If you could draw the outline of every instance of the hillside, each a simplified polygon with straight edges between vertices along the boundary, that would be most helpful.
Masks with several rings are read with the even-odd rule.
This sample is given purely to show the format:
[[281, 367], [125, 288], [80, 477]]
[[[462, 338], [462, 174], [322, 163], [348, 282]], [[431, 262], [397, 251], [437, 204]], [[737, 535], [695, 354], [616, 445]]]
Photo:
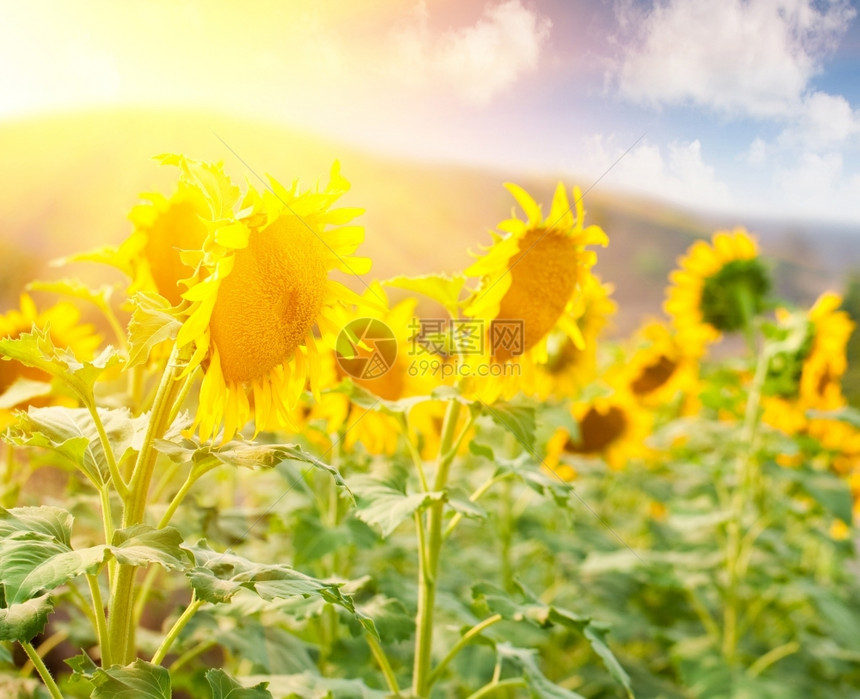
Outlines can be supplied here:
[[[152, 162], [151, 155], [179, 151], [197, 159], [222, 161], [237, 181], [255, 178], [225, 143], [259, 174], [269, 173], [286, 182], [298, 177], [306, 186], [326, 177], [332, 160], [339, 159], [353, 189], [342, 202], [367, 209], [362, 219], [367, 231], [363, 252], [374, 259], [373, 277], [459, 270], [471, 260], [466, 251], [490, 240], [487, 231], [510, 212], [513, 201], [501, 183], [515, 181], [548, 206], [557, 178], [524, 176], [516, 172], [473, 170], [445, 164], [410, 162], [367, 152], [274, 124], [189, 112], [113, 110], [68, 114], [0, 124], [0, 258], [0, 304], [8, 307], [27, 280], [58, 274], [45, 265], [52, 258], [121, 239], [131, 230], [126, 216], [141, 191], [171, 191], [176, 174]], [[600, 184], [585, 199], [588, 220], [602, 225], [610, 237], [610, 248], [600, 252], [599, 272], [614, 284], [621, 310], [616, 329], [627, 332], [646, 315], [659, 312], [666, 276], [692, 238], [707, 235], [716, 227], [746, 224], [753, 232], [761, 232], [765, 252], [775, 260], [779, 291], [801, 303], [828, 287], [841, 288], [846, 269], [860, 262], [860, 236], [764, 221], [717, 220], [634, 197], [613, 193]]]

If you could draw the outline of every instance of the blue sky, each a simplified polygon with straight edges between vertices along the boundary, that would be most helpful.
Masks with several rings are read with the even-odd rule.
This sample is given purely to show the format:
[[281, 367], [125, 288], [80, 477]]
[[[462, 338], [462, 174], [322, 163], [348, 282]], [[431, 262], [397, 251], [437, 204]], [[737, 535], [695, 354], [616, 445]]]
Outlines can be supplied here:
[[60, 110], [133, 104], [214, 109], [299, 126], [363, 146], [405, 156], [466, 163], [525, 173], [565, 175], [585, 187], [603, 174], [641, 136], [639, 143], [602, 179], [600, 186], [644, 193], [693, 208], [735, 214], [860, 223], [860, 6], [848, 0], [368, 0], [253, 0], [215, 5], [196, 0], [152, 0], [12, 3], [1, 0], [4, 22], [0, 29], [0, 121]]

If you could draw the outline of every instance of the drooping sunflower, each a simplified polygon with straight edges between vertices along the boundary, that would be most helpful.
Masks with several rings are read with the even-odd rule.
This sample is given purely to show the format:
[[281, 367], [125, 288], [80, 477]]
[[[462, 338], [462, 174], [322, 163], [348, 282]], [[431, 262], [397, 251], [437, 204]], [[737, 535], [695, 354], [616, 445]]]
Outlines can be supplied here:
[[696, 410], [699, 367], [699, 357], [680, 342], [677, 335], [665, 324], [658, 321], [650, 321], [640, 328], [633, 339], [631, 351], [624, 354], [623, 359], [609, 370], [608, 382], [621, 386], [643, 405], [656, 408], [678, 401], [678, 408], [685, 414]]
[[160, 193], [142, 193], [141, 202], [133, 207], [128, 217], [133, 226], [132, 232], [119, 247], [106, 246], [70, 257], [71, 261], [93, 261], [108, 264], [121, 270], [130, 280], [127, 291], [129, 295], [141, 291], [158, 293], [174, 306], [180, 306], [185, 287], [181, 282], [194, 273], [194, 268], [187, 259], [188, 251], [202, 250], [212, 229], [229, 221], [239, 197], [239, 189], [230, 182], [221, 165], [195, 161], [180, 155], [166, 154], [155, 158], [162, 164], [180, 168], [180, 176], [175, 192], [168, 197]]
[[[387, 328], [396, 344], [396, 353], [392, 362], [384, 370], [359, 373], [349, 366], [345, 369], [338, 360], [336, 350], [328, 348], [321, 352], [323, 374], [328, 377], [331, 385], [349, 377], [354, 384], [385, 401], [396, 401], [406, 398], [428, 395], [439, 384], [428, 371], [421, 371], [421, 361], [429, 355], [420, 343], [414, 342], [416, 298], [406, 298], [392, 307], [381, 285], [374, 281], [361, 296], [369, 303], [358, 317], [342, 308], [336, 312], [342, 327], [369, 319], [381, 321], [383, 331]], [[350, 401], [347, 395], [336, 391], [323, 394], [310, 410], [309, 419], [322, 418], [326, 420], [328, 434], [335, 434], [343, 429], [344, 446], [351, 450], [359, 441], [370, 454], [392, 454], [396, 449], [401, 427], [392, 415], [362, 407]], [[428, 456], [436, 451], [438, 426], [444, 413], [444, 406], [438, 401], [419, 402], [408, 411], [409, 423]], [[357, 346], [357, 354], [368, 357], [376, 348]]]
[[203, 440], [213, 437], [223, 425], [223, 441], [232, 438], [253, 416], [257, 431], [291, 426], [290, 414], [309, 379], [311, 389], [318, 395], [318, 342], [333, 343], [339, 330], [335, 308], [344, 303], [366, 304], [361, 297], [328, 276], [335, 269], [357, 275], [369, 271], [370, 259], [353, 256], [364, 237], [363, 227], [347, 224], [362, 210], [331, 207], [350, 186], [335, 162], [326, 188], [322, 191], [299, 192], [296, 182], [288, 189], [270, 177], [271, 189], [260, 193], [250, 187], [236, 218], [222, 219], [212, 227], [201, 250], [183, 254], [182, 259], [195, 270], [182, 297], [191, 304], [177, 339], [178, 347], [194, 347], [189, 367], [204, 366], [195, 426]]
[[590, 400], [573, 402], [571, 410], [579, 428], [579, 436], [573, 437], [563, 428], [559, 428], [548, 444], [545, 463], [565, 480], [570, 480], [571, 473], [575, 475], [575, 466], [563, 460], [565, 454], [575, 459], [603, 459], [612, 469], [621, 470], [630, 460], [646, 456], [649, 451], [644, 442], [650, 432], [653, 419], [651, 412], [638, 404], [629, 393], [617, 390], [610, 394]]
[[598, 225], [584, 226], [584, 212], [580, 190], [574, 187], [574, 205], [570, 205], [564, 186], [560, 182], [554, 195], [549, 215], [544, 219], [539, 206], [522, 188], [512, 184], [505, 185], [525, 212], [526, 220], [511, 218], [500, 223], [498, 227], [502, 234], [493, 233], [493, 243], [482, 256], [465, 271], [466, 275], [479, 280], [479, 287], [465, 305], [464, 316], [483, 322], [485, 341], [481, 352], [463, 357], [474, 366], [518, 364], [520, 372], [501, 372], [501, 376], [474, 377], [469, 388], [482, 399], [489, 402], [499, 397], [509, 398], [520, 388], [527, 390], [534, 385], [535, 364], [547, 362], [547, 340], [555, 329], [561, 331], [580, 349], [585, 345], [577, 319], [584, 311], [581, 295], [597, 255], [585, 246], [608, 244], [607, 236]]
[[763, 404], [764, 409], [763, 420], [770, 425], [791, 435], [810, 431], [826, 442], [834, 442], [827, 435], [828, 429], [843, 435], [843, 427], [834, 421], [807, 418], [807, 412], [811, 410], [825, 411], [838, 409], [846, 404], [841, 387], [841, 378], [847, 369], [846, 347], [854, 326], [847, 313], [839, 309], [842, 299], [838, 294], [828, 292], [821, 295], [806, 314], [792, 313], [785, 309], [777, 309], [777, 326], [800, 335], [794, 342], [798, 349], [792, 356], [782, 353], [771, 359]]
[[[51, 341], [56, 347], [71, 350], [77, 358], [83, 360], [92, 359], [101, 341], [93, 326], [80, 322], [80, 314], [76, 306], [67, 302], [61, 302], [40, 312], [29, 294], [21, 294], [19, 308], [10, 310], [0, 316], [0, 338], [16, 338], [23, 333], [30, 332], [34, 326], [39, 329], [50, 328]], [[58, 401], [50, 396], [50, 376], [39, 369], [26, 366], [15, 360], [0, 360], [0, 396], [4, 395], [20, 379], [43, 383], [42, 389], [36, 384], [28, 386], [27, 390], [17, 396], [21, 400], [12, 404], [7, 395], [6, 406], [0, 410], [0, 429], [5, 428], [12, 421], [12, 410], [23, 409], [30, 405], [39, 406], [50, 405]]]
[[681, 343], [690, 351], [704, 352], [707, 345], [720, 339], [722, 333], [744, 330], [756, 315], [764, 309], [770, 286], [768, 271], [759, 256], [756, 242], [744, 229], [738, 228], [733, 231], [717, 231], [710, 242], [698, 241], [689, 248], [686, 255], [679, 259], [680, 268], [670, 274], [671, 285], [668, 290], [664, 308], [671, 318]]
[[578, 308], [575, 312], [583, 340], [583, 347], [578, 347], [572, 339], [561, 330], [554, 330], [547, 339], [547, 362], [539, 365], [536, 373], [535, 394], [542, 399], [553, 397], [559, 398], [572, 397], [598, 375], [598, 340], [611, 318], [617, 311], [617, 305], [611, 298], [613, 285], [602, 283], [597, 275], [587, 274], [576, 302]]

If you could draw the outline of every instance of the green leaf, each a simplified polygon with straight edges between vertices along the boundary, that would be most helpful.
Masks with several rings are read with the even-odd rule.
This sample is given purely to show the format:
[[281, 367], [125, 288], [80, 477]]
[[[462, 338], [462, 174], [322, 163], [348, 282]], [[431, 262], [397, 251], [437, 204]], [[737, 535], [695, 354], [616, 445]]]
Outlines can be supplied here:
[[506, 642], [497, 644], [496, 649], [500, 659], [507, 662], [515, 667], [520, 671], [533, 695], [541, 699], [584, 699], [580, 694], [563, 688], [549, 680], [540, 670], [535, 659], [536, 651], [529, 649], [517, 648]]
[[91, 679], [94, 673], [97, 671], [98, 667], [89, 655], [84, 650], [78, 655], [63, 661], [73, 670], [73, 674], [82, 676], [87, 679]]
[[170, 675], [166, 668], [137, 659], [133, 664], [122, 667], [116, 665], [106, 669], [98, 668], [91, 678], [96, 688], [91, 695], [92, 699], [171, 699], [172, 694]]
[[556, 504], [562, 507], [569, 507], [571, 503], [571, 494], [573, 490], [573, 486], [546, 472], [536, 458], [525, 450], [513, 459], [499, 455], [493, 447], [479, 440], [486, 437], [478, 437], [468, 444], [471, 453], [494, 463], [496, 467], [495, 476], [510, 472], [532, 489], [542, 495], [551, 495]]
[[442, 274], [431, 274], [414, 277], [400, 276], [380, 282], [385, 286], [395, 287], [421, 294], [440, 303], [452, 317], [459, 317], [460, 298], [467, 278], [461, 274], [450, 276]]
[[382, 595], [376, 595], [361, 605], [360, 610], [373, 620], [382, 643], [394, 643], [408, 640], [413, 637], [415, 630], [415, 620], [400, 600]]
[[367, 389], [354, 383], [351, 379], [347, 378], [337, 385], [329, 389], [323, 393], [341, 393], [349, 397], [350, 401], [356, 405], [366, 410], [380, 412], [394, 416], [406, 414], [417, 404], [436, 399], [432, 396], [417, 396], [404, 398], [397, 400], [389, 400], [381, 398]]
[[355, 516], [369, 525], [379, 527], [383, 537], [388, 537], [405, 520], [411, 518], [414, 512], [432, 503], [445, 499], [445, 493], [439, 492], [406, 494], [396, 483], [371, 476], [362, 476], [351, 479], [350, 483], [356, 496], [356, 507]]
[[90, 288], [78, 279], [69, 278], [59, 280], [43, 281], [38, 280], [31, 282], [27, 285], [28, 290], [35, 290], [69, 296], [91, 303], [103, 310], [110, 308], [110, 300], [116, 287], [112, 285], [103, 285], [96, 289]]
[[[19, 414], [16, 421], [7, 431], [7, 440], [18, 446], [35, 446], [49, 449], [59, 454], [85, 473], [90, 480], [96, 483], [104, 483], [109, 477], [107, 462], [95, 423], [87, 409], [52, 406], [43, 408], [29, 408], [28, 412]], [[107, 409], [99, 408], [98, 412], [113, 451], [119, 462], [131, 450], [136, 448], [146, 427], [146, 415], [134, 419], [127, 408]]]
[[536, 428], [535, 407], [503, 402], [497, 402], [491, 405], [483, 404], [481, 409], [498, 425], [513, 434], [519, 444], [532, 455], [535, 449], [535, 432]]
[[459, 490], [448, 493], [448, 504], [454, 511], [459, 513], [466, 517], [477, 519], [486, 519], [488, 515], [486, 510], [468, 498], [470, 496]]
[[377, 635], [372, 620], [356, 610], [352, 599], [342, 593], [338, 584], [326, 582], [309, 576], [283, 564], [263, 564], [254, 562], [231, 552], [218, 553], [209, 548], [205, 541], [200, 541], [195, 546], [185, 547], [193, 556], [197, 565], [186, 573], [198, 597], [208, 602], [216, 604], [229, 602], [242, 588], [253, 592], [266, 601], [277, 599], [319, 597], [324, 601], [341, 607], [353, 615], [368, 632]]
[[13, 604], [0, 609], [0, 641], [20, 641], [27, 642], [44, 631], [48, 617], [53, 612], [53, 606], [47, 594], [18, 604]]
[[625, 688], [628, 694], [632, 697], [632, 689], [629, 677], [605, 642], [609, 628], [606, 624], [594, 620], [587, 616], [553, 605], [544, 604], [520, 583], [514, 581], [519, 599], [515, 599], [501, 588], [486, 582], [478, 583], [472, 587], [472, 593], [483, 616], [491, 614], [499, 614], [505, 619], [518, 622], [527, 622], [542, 628], [546, 628], [558, 625], [573, 629], [581, 634], [588, 642], [604, 663], [611, 676]]
[[104, 245], [88, 251], [78, 253], [53, 260], [52, 263], [55, 266], [63, 266], [75, 262], [92, 262], [98, 264], [104, 264], [115, 268], [121, 271], [129, 278], [134, 278], [134, 270], [132, 269], [128, 255], [120, 253], [120, 249], [115, 246]]
[[71, 515], [56, 507], [0, 509], [0, 577], [7, 602], [15, 604], [52, 590], [74, 577], [87, 573], [96, 573], [110, 553], [122, 564], [141, 566], [157, 563], [169, 569], [183, 569], [187, 567], [188, 555], [180, 546], [182, 539], [178, 531], [170, 527], [158, 530], [146, 525], [139, 525], [123, 530], [116, 531], [111, 546], [100, 545], [81, 549], [70, 548]]
[[246, 678], [249, 682], [264, 680], [269, 683], [269, 687], [275, 696], [287, 699], [389, 699], [392, 695], [387, 692], [370, 688], [363, 681], [355, 679], [343, 679], [325, 678], [309, 672], [299, 674], [287, 675], [268, 675], [259, 677], [253, 676]]
[[53, 538], [70, 547], [71, 530], [74, 517], [69, 512], [61, 508], [46, 506], [36, 507], [18, 507], [7, 510], [0, 507], [0, 539], [11, 536], [17, 532], [38, 532]]
[[188, 438], [177, 441], [157, 440], [156, 448], [174, 461], [180, 463], [190, 462], [196, 465], [213, 461], [230, 466], [255, 469], [262, 468], [272, 468], [288, 460], [303, 462], [325, 471], [331, 475], [338, 486], [350, 491], [338, 470], [306, 451], [296, 444], [262, 444], [233, 441], [221, 446], [202, 444], [195, 438]]
[[52, 590], [79, 575], [96, 572], [106, 558], [106, 547], [102, 545], [78, 550], [74, 550], [52, 538], [37, 532], [20, 532], [1, 540], [0, 545], [0, 580], [4, 586], [7, 602], [14, 604], [20, 603]]
[[0, 664], [12, 664], [13, 660], [12, 656], [8, 649], [5, 645], [0, 645]]
[[15, 508], [8, 510], [0, 508], [0, 578], [7, 603], [14, 604], [20, 603], [47, 592], [84, 573], [95, 572], [106, 558], [106, 547], [100, 546], [77, 550], [71, 550], [70, 543], [72, 515], [59, 508], [43, 506]]
[[170, 303], [158, 294], [145, 292], [141, 292], [132, 296], [130, 300], [134, 308], [128, 328], [129, 344], [129, 355], [126, 366], [131, 367], [145, 363], [148, 359], [153, 348], [166, 341], [175, 339], [182, 324], [172, 312]]
[[53, 389], [51, 382], [38, 381], [20, 377], [13, 382], [0, 396], [0, 410], [10, 410], [21, 404], [31, 402], [33, 399], [50, 395]]
[[16, 360], [27, 366], [37, 368], [64, 382], [68, 386], [85, 402], [92, 402], [94, 384], [104, 371], [120, 363], [121, 359], [114, 348], [108, 347], [92, 361], [80, 362], [70, 350], [56, 348], [51, 339], [49, 327], [41, 328], [34, 328], [28, 333], [22, 333], [15, 338], [0, 339], [0, 355]]
[[168, 569], [185, 569], [189, 561], [186, 551], [181, 547], [182, 537], [178, 530], [172, 527], [156, 529], [148, 525], [141, 524], [114, 532], [110, 551], [121, 565], [146, 566], [152, 563], [157, 563]]
[[272, 694], [266, 689], [268, 682], [262, 681], [252, 687], [246, 688], [221, 669], [210, 669], [205, 673], [205, 677], [211, 688], [213, 699], [272, 699]]
[[804, 490], [818, 502], [827, 513], [849, 524], [853, 521], [853, 500], [850, 488], [846, 481], [832, 473], [812, 470], [807, 468], [800, 468], [796, 469], [781, 469], [779, 476], [795, 483]]

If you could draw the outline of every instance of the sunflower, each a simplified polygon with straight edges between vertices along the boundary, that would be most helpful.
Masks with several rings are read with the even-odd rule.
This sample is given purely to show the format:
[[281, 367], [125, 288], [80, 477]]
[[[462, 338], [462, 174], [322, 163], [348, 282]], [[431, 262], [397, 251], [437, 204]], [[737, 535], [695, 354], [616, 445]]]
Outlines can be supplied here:
[[650, 412], [643, 409], [629, 393], [617, 390], [611, 394], [584, 401], [575, 401], [570, 410], [579, 427], [579, 434], [573, 437], [563, 428], [559, 428], [548, 443], [546, 465], [564, 479], [569, 480], [575, 477], [575, 469], [569, 464], [560, 463], [564, 454], [577, 459], [603, 459], [612, 469], [621, 470], [630, 460], [646, 456], [649, 451], [643, 442], [651, 431], [652, 418]]
[[128, 216], [134, 229], [119, 247], [106, 246], [92, 251], [71, 256], [69, 261], [92, 261], [112, 265], [131, 279], [127, 290], [128, 295], [141, 291], [158, 293], [176, 307], [183, 303], [182, 294], [185, 289], [181, 282], [194, 273], [194, 266], [186, 259], [188, 252], [202, 249], [213, 228], [224, 223], [230, 216], [239, 196], [239, 189], [230, 182], [221, 165], [199, 162], [180, 155], [165, 154], [155, 158], [162, 164], [180, 168], [180, 177], [175, 192], [168, 197], [160, 193], [144, 193], [140, 195], [141, 203], [133, 207]]
[[[30, 332], [34, 326], [39, 329], [50, 328], [51, 341], [56, 347], [71, 350], [79, 360], [92, 359], [101, 341], [94, 328], [88, 324], [80, 323], [80, 313], [75, 306], [67, 302], [62, 302], [42, 311], [38, 310], [32, 298], [26, 294], [21, 294], [19, 309], [13, 309], [0, 316], [0, 338], [17, 338], [20, 334]], [[56, 398], [50, 397], [50, 375], [38, 369], [26, 366], [15, 360], [0, 360], [0, 396], [4, 395], [19, 379], [42, 383], [29, 385], [26, 391], [18, 396], [22, 400], [10, 405], [8, 396], [4, 401], [5, 407], [0, 410], [0, 429], [5, 428], [12, 421], [12, 410], [25, 409], [28, 405], [43, 406], [58, 402]]]
[[697, 405], [696, 397], [698, 386], [699, 364], [698, 357], [680, 342], [677, 335], [666, 324], [652, 320], [639, 329], [633, 340], [634, 346], [631, 352], [624, 355], [623, 360], [609, 370], [608, 382], [625, 388], [640, 404], [654, 408], [666, 405], [680, 398], [680, 409], [685, 413], [695, 412]]
[[180, 281], [191, 275], [194, 270], [182, 261], [180, 251], [200, 249], [209, 234], [205, 220], [210, 214], [205, 197], [200, 190], [185, 182], [180, 182], [176, 191], [169, 199], [157, 193], [143, 195], [147, 201], [134, 207], [129, 216], [135, 230], [119, 249], [121, 257], [130, 260], [133, 268], [133, 281], [128, 293], [155, 290], [175, 307], [182, 303]]
[[[387, 296], [379, 283], [373, 282], [362, 296], [369, 304], [359, 320], [342, 308], [336, 312], [342, 327], [368, 319], [380, 321], [396, 343], [396, 355], [387, 369], [380, 373], [370, 372], [366, 375], [357, 374], [352, 368], [348, 374], [332, 349], [321, 352], [323, 374], [331, 386], [349, 376], [353, 383], [385, 401], [396, 401], [406, 398], [429, 395], [437, 383], [431, 373], [420, 371], [421, 360], [429, 355], [414, 339], [416, 299], [407, 298], [390, 308]], [[396, 449], [401, 428], [394, 416], [379, 411], [366, 409], [350, 401], [347, 395], [337, 392], [327, 392], [310, 409], [308, 420], [325, 419], [329, 435], [346, 428], [343, 437], [345, 447], [350, 450], [360, 441], [370, 454], [393, 454]], [[438, 428], [444, 413], [443, 405], [437, 401], [419, 402], [409, 410], [409, 421], [428, 456], [435, 452]], [[374, 349], [353, 345], [360, 355], [366, 355]], [[383, 306], [372, 306], [377, 301]]]
[[545, 220], [537, 203], [520, 187], [509, 183], [507, 187], [527, 216], [525, 221], [513, 218], [501, 222], [498, 227], [504, 234], [493, 233], [493, 243], [481, 257], [465, 271], [467, 276], [479, 279], [479, 287], [465, 305], [464, 316], [483, 322], [484, 341], [482, 351], [463, 357], [469, 364], [519, 364], [520, 371], [473, 380], [470, 388], [484, 400], [491, 401], [501, 396], [509, 399], [519, 387], [528, 390], [534, 383], [536, 364], [548, 361], [547, 342], [554, 330], [562, 331], [580, 349], [586, 345], [576, 319], [584, 312], [581, 296], [597, 254], [584, 248], [589, 245], [607, 245], [608, 239], [602, 229], [595, 225], [584, 226], [584, 213], [579, 188], [573, 188], [574, 206], [570, 206], [564, 187], [560, 183], [555, 191], [549, 216]]
[[[792, 435], [806, 432], [813, 433], [822, 442], [831, 444], [844, 438], [844, 427], [834, 421], [806, 418], [809, 410], [825, 411], [838, 409], [846, 404], [841, 388], [841, 378], [847, 369], [846, 347], [854, 326], [847, 313], [839, 310], [842, 300], [838, 294], [828, 292], [821, 295], [806, 314], [792, 313], [784, 309], [777, 310], [777, 329], [785, 334], [793, 333], [795, 352], [791, 354], [782, 352], [771, 359], [763, 401], [765, 423]], [[828, 436], [828, 431], [833, 432], [835, 436]]]
[[213, 437], [223, 425], [223, 441], [231, 439], [253, 416], [257, 431], [291, 426], [290, 414], [307, 382], [318, 397], [319, 361], [315, 328], [324, 343], [334, 343], [339, 328], [335, 311], [339, 304], [367, 302], [328, 275], [334, 269], [358, 275], [369, 271], [370, 260], [352, 256], [364, 237], [363, 227], [346, 224], [362, 211], [355, 209], [332, 209], [334, 202], [350, 188], [335, 162], [325, 191], [299, 192], [295, 183], [288, 189], [270, 178], [271, 189], [260, 193], [251, 188], [245, 196], [238, 217], [222, 219], [210, 230], [202, 249], [183, 253], [182, 260], [194, 269], [182, 298], [190, 303], [188, 315], [177, 337], [177, 346], [194, 348], [188, 368], [205, 367], [194, 426], [204, 440]]
[[610, 297], [614, 287], [610, 284], [603, 284], [596, 275], [585, 275], [581, 294], [576, 302], [579, 308], [575, 314], [578, 318], [578, 323], [583, 339], [584, 347], [578, 347], [570, 337], [560, 330], [555, 330], [547, 337], [547, 362], [539, 365], [536, 373], [535, 394], [542, 399], [550, 397], [572, 397], [597, 376], [597, 341], [604, 330], [611, 316], [617, 312], [617, 305]]
[[707, 345], [718, 340], [723, 332], [731, 332], [746, 329], [754, 316], [763, 310], [770, 287], [768, 271], [759, 257], [756, 243], [743, 228], [738, 228], [733, 231], [719, 231], [714, 234], [710, 244], [704, 241], [696, 241], [679, 261], [680, 268], [670, 274], [671, 285], [668, 290], [664, 308], [671, 318], [680, 342], [691, 352], [703, 353]]

